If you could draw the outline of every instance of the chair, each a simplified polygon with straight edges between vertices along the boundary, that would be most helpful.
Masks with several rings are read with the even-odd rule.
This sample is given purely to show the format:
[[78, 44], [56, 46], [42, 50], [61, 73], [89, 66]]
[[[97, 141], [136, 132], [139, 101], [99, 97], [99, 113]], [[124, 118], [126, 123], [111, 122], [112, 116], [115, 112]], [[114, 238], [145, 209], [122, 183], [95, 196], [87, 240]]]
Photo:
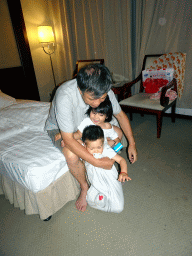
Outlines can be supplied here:
[[104, 64], [104, 59], [91, 59], [89, 60], [79, 60], [76, 62], [76, 66], [73, 76], [75, 78], [80, 69], [89, 64], [94, 64], [98, 63], [100, 64]]
[[[176, 99], [172, 100], [165, 96], [168, 89], [172, 88], [171, 89], [177, 92], [177, 82], [175, 78], [167, 85], [162, 89], [161, 93], [160, 100], [150, 99], [151, 93], [145, 93], [144, 90], [142, 78], [142, 71], [141, 72], [138, 77], [131, 82], [125, 84], [121, 87], [116, 87], [112, 88], [117, 97], [123, 111], [128, 113], [130, 113], [130, 118], [132, 121], [132, 112], [141, 112], [142, 116], [144, 112], [158, 115], [157, 116], [157, 138], [160, 138], [161, 134], [162, 120], [163, 113], [170, 108], [172, 109], [171, 114], [172, 122], [175, 122], [175, 117]], [[150, 67], [151, 68], [154, 63], [158, 57], [163, 56], [158, 54], [159, 55], [145, 55], [143, 63], [142, 70], [144, 70]], [[132, 96], [131, 93], [131, 87], [137, 83], [140, 80], [140, 89], [139, 93]], [[185, 65], [185, 53], [184, 56], [183, 65]], [[158, 68], [166, 68], [165, 67], [155, 66]], [[171, 64], [170, 65], [167, 67], [171, 67]], [[174, 63], [173, 65], [175, 70]]]

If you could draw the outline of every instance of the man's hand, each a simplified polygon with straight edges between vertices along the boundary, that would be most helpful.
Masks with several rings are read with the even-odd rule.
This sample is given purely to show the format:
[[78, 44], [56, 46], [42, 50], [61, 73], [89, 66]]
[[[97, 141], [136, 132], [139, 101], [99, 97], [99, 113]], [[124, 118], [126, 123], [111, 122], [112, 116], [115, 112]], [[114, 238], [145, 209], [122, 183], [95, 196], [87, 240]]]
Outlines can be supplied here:
[[137, 161], [137, 151], [135, 145], [129, 145], [128, 149], [128, 153], [129, 159], [132, 164]]
[[126, 114], [122, 111], [119, 114], [115, 115], [120, 125], [120, 126], [129, 142], [128, 154], [130, 162], [133, 163], [137, 161], [137, 151], [135, 145], [134, 136], [133, 138], [133, 133], [132, 131], [130, 122]]
[[97, 167], [109, 170], [111, 169], [113, 164], [114, 164], [114, 160], [107, 158], [109, 157], [100, 158], [102, 159], [97, 159], [86, 150], [84, 146], [81, 145], [78, 141], [73, 138], [73, 133], [65, 133], [61, 131], [61, 134], [66, 148], [68, 148], [72, 153], [76, 155], [80, 158]]

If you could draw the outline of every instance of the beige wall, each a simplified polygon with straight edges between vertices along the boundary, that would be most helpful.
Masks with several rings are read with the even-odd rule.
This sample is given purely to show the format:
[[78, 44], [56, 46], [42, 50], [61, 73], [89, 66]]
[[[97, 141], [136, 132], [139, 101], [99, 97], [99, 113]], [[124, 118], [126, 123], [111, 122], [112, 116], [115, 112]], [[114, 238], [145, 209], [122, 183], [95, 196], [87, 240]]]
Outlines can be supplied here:
[[[45, 54], [38, 40], [37, 27], [40, 25], [49, 25], [53, 26], [57, 38], [56, 51], [52, 56], [53, 65], [56, 81], [56, 85], [65, 80], [65, 71], [62, 58], [58, 58], [58, 56], [63, 55], [63, 45], [61, 37], [59, 34], [60, 28], [56, 29], [54, 28], [53, 23], [52, 13], [50, 13], [49, 0], [21, 0], [22, 9], [30, 48], [38, 86], [41, 101], [50, 101], [50, 94], [53, 90], [55, 85], [54, 84], [53, 76], [50, 61], [49, 55]], [[5, 68], [12, 67], [21, 66], [21, 64], [12, 26], [8, 8], [7, 1], [5, 0], [1, 0], [0, 3], [0, 68]], [[54, 25], [57, 27], [57, 24]], [[56, 8], [56, 4], [54, 7]]]
[[[67, 11], [62, 16], [59, 10], [59, 6], [62, 1], [36, 0], [21, 0], [22, 8], [30, 46], [38, 86], [41, 100], [44, 101], [49, 101], [50, 97], [50, 94], [54, 88], [54, 84], [50, 62], [49, 56], [44, 53], [38, 41], [37, 28], [40, 25], [54, 25], [53, 27], [55, 31], [56, 39], [56, 51], [52, 56], [55, 75], [57, 84], [66, 79], [70, 79], [71, 73], [68, 69], [72, 70], [75, 63], [74, 61], [80, 57], [75, 55], [77, 46], [71, 46], [74, 41], [73, 34], [68, 40], [67, 36], [63, 37], [63, 33], [67, 35], [67, 26], [71, 24], [65, 24], [62, 18], [66, 17], [66, 21], [69, 21], [70, 16], [67, 16]], [[190, 73], [192, 57], [191, 56], [191, 36], [185, 36], [187, 27], [184, 22], [183, 29], [181, 29], [182, 33], [177, 40], [179, 42], [177, 47], [175, 47], [175, 38], [172, 34], [172, 28], [166, 25], [159, 28], [155, 22], [155, 28], [150, 37], [146, 46], [146, 53], [156, 53], [173, 51], [175, 50], [185, 52], [187, 53], [187, 60], [185, 82], [185, 90], [181, 101], [177, 102], [179, 107], [191, 108], [191, 86], [191, 71]], [[15, 48], [7, 44], [2, 46], [2, 36], [0, 40], [1, 49], [6, 49], [7, 46], [8, 50], [0, 52], [0, 66], [5, 65], [4, 61], [9, 59], [13, 60], [14, 53], [10, 52]], [[163, 43], [163, 38], [167, 38], [169, 41], [169, 37], [173, 39], [173, 44], [168, 44], [167, 49]], [[78, 51], [84, 54], [86, 47], [81, 47]], [[123, 71], [128, 64], [127, 59], [123, 63]], [[167, 18], [167, 23], [172, 24], [174, 23], [168, 20], [171, 18]], [[105, 58], [105, 62], [108, 66], [108, 60], [106, 55]], [[1, 36], [3, 34], [2, 27], [1, 25], [0, 28]], [[3, 19], [0, 12], [0, 18], [1, 24]], [[71, 48], [67, 47], [65, 40], [70, 42], [67, 43]], [[1, 4], [7, 0], [1, 0]], [[13, 36], [11, 29], [8, 29]], [[170, 29], [170, 34], [166, 31]], [[9, 57], [4, 55], [9, 53]], [[6, 37], [8, 33], [4, 33]], [[130, 49], [130, 46], [126, 48]], [[105, 48], [104, 54], [106, 52]]]
[[0, 52], [0, 69], [5, 68], [16, 67], [21, 65], [20, 59], [17, 47], [13, 30], [9, 13], [8, 6], [6, 0], [1, 0], [0, 3]]
[[[51, 19], [47, 0], [21, 0], [22, 9], [28, 37], [32, 58], [36, 76], [41, 101], [50, 101], [50, 94], [54, 88], [54, 82], [51, 68], [50, 59], [49, 55], [45, 54], [39, 43], [38, 39], [37, 28], [40, 25], [53, 25]], [[56, 77], [57, 79], [57, 67], [55, 61], [55, 54], [52, 55], [53, 60], [53, 64]], [[60, 82], [55, 81], [58, 83]]]

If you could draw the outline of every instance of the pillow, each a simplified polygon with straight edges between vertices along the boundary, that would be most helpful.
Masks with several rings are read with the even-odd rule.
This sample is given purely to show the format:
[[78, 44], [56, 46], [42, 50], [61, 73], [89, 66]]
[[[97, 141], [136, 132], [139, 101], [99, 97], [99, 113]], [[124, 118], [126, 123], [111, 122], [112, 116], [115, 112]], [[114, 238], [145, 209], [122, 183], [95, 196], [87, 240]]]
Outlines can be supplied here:
[[48, 116], [50, 105], [50, 103], [46, 102], [25, 102], [25, 101], [22, 103], [14, 104], [5, 108], [0, 111], [0, 119], [5, 119], [7, 125], [9, 123], [14, 123], [15, 125], [19, 125], [26, 128], [30, 130], [40, 131], [44, 131], [44, 128], [46, 120]]
[[16, 104], [16, 99], [10, 96], [5, 94], [0, 90], [0, 109], [2, 109], [13, 104]]

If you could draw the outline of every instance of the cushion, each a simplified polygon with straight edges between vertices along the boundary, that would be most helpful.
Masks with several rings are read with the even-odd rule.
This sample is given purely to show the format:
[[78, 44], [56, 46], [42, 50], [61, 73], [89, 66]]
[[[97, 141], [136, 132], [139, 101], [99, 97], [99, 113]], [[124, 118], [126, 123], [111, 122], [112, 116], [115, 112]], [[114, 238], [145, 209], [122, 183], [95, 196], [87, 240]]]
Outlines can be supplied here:
[[[164, 107], [160, 105], [160, 100], [150, 99], [150, 96], [153, 94], [151, 93], [140, 93], [133, 95], [133, 96], [119, 102], [120, 105], [125, 105], [135, 107], [137, 107], [149, 109], [158, 110], [162, 111], [164, 108]], [[173, 102], [170, 99], [169, 104]]]
[[17, 103], [15, 98], [12, 97], [6, 94], [4, 94], [0, 89], [0, 109], [2, 109], [13, 104], [16, 104]]

